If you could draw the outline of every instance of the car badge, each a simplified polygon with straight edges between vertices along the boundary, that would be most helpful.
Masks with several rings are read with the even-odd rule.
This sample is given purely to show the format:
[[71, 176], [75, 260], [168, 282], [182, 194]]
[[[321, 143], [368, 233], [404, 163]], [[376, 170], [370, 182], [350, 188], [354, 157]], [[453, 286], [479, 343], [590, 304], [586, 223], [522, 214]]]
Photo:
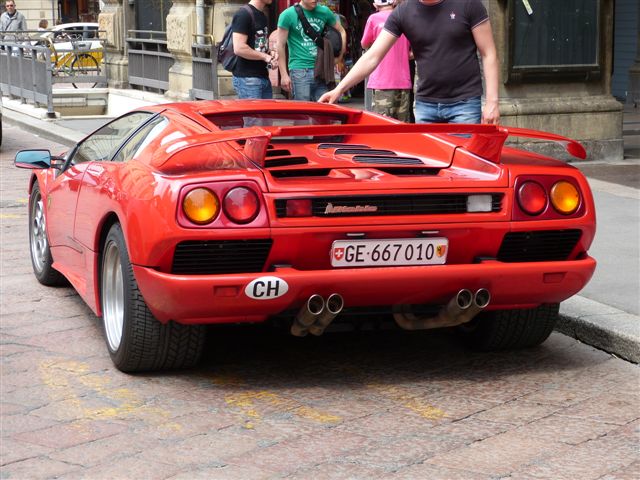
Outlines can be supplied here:
[[378, 212], [378, 206], [366, 205], [357, 205], [353, 206], [333, 205], [332, 203], [328, 203], [323, 214], [355, 213], [361, 213]]

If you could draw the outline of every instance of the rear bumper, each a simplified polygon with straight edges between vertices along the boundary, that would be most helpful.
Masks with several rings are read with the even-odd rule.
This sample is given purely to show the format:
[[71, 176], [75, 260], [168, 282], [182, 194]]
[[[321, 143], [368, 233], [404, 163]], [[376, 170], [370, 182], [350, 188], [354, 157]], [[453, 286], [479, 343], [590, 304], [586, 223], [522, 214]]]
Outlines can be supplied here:
[[[407, 267], [346, 269], [314, 271], [302, 271], [289, 268], [279, 268], [274, 271], [248, 274], [218, 275], [174, 275], [135, 265], [134, 271], [141, 292], [152, 313], [162, 322], [173, 320], [182, 323], [223, 323], [263, 321], [268, 317], [289, 309], [301, 307], [311, 294], [319, 294], [325, 297], [332, 293], [342, 294], [346, 307], [356, 307], [407, 304], [443, 304], [462, 288], [474, 289], [487, 288], [492, 294], [490, 308], [505, 309], [560, 302], [576, 294], [587, 284], [594, 272], [596, 263], [592, 257], [571, 261], [522, 263], [504, 263], [491, 261], [475, 264]], [[252, 281], [263, 277], [275, 277], [286, 282], [288, 290], [277, 298], [253, 299], [244, 292]]]

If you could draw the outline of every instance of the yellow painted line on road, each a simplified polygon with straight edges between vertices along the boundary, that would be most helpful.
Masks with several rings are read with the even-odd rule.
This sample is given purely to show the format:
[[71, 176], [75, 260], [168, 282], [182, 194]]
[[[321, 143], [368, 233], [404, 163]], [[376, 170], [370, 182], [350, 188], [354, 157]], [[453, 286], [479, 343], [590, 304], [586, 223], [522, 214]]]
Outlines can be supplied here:
[[[63, 405], [69, 405], [73, 414], [85, 420], [107, 420], [112, 419], [135, 418], [152, 425], [156, 425], [173, 430], [179, 430], [183, 427], [179, 423], [166, 422], [172, 415], [167, 410], [149, 405], [134, 392], [125, 388], [110, 388], [110, 379], [91, 373], [88, 365], [80, 362], [61, 360], [50, 360], [40, 363], [40, 374], [43, 381], [51, 390], [63, 393], [65, 399]], [[96, 395], [87, 395], [84, 391], [81, 398], [74, 392], [80, 385], [93, 391]], [[89, 406], [89, 401], [109, 404], [104, 407]], [[52, 394], [53, 399], [58, 397]]]
[[431, 420], [439, 420], [446, 417], [447, 415], [445, 411], [437, 407], [427, 403], [421, 400], [406, 390], [396, 386], [379, 384], [368, 384], [367, 387], [391, 399], [400, 403], [406, 408], [416, 413], [422, 417]]
[[341, 417], [315, 409], [311, 407], [303, 405], [293, 400], [280, 396], [279, 394], [267, 391], [246, 391], [225, 396], [225, 402], [230, 406], [239, 409], [244, 416], [248, 418], [245, 423], [245, 428], [254, 428], [254, 422], [262, 420], [265, 406], [271, 406], [282, 412], [289, 412], [299, 417], [325, 424], [329, 423], [333, 424], [342, 422]]
[[24, 215], [18, 214], [10, 214], [0, 213], [0, 219], [19, 219], [24, 217]]

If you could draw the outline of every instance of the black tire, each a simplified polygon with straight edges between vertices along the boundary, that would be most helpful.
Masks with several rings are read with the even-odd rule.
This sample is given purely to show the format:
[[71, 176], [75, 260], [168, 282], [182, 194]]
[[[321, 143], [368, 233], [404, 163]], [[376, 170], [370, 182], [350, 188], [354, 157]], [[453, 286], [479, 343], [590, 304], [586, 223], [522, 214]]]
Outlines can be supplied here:
[[203, 349], [205, 334], [205, 327], [178, 324], [174, 322], [163, 324], [153, 317], [139, 290], [130, 261], [121, 227], [116, 223], [111, 228], [106, 238], [101, 257], [100, 295], [106, 344], [113, 362], [118, 369], [124, 372], [135, 372], [192, 367], [199, 362]]
[[31, 260], [34, 273], [35, 276], [40, 283], [47, 286], [62, 286], [68, 284], [66, 278], [59, 272], [52, 267], [53, 261], [49, 245], [44, 208], [44, 204], [37, 181], [33, 186], [29, 200], [29, 243]]
[[480, 315], [469, 324], [460, 326], [457, 331], [468, 346], [483, 351], [518, 349], [536, 346], [544, 342], [552, 332], [558, 320], [559, 304], [544, 304], [532, 309], [506, 310], [489, 312]]
[[[79, 54], [73, 61], [71, 65], [71, 71], [74, 72], [74, 75], [85, 75], [98, 74], [100, 69], [98, 61], [92, 56], [88, 54]], [[96, 82], [88, 84], [89, 88], [92, 88], [96, 86]], [[79, 88], [74, 82], [73, 84], [74, 88]], [[78, 82], [79, 84], [82, 82]]]

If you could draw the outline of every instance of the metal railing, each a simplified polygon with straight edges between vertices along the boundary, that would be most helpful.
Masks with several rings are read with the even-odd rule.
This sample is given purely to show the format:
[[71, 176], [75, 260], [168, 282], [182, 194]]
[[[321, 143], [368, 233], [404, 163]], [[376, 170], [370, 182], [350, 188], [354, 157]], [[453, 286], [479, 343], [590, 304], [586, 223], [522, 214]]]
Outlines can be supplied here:
[[210, 100], [219, 98], [217, 67], [218, 69], [217, 56], [218, 47], [215, 44], [214, 38], [210, 35], [201, 35], [195, 34], [192, 46], [192, 88], [190, 92], [191, 99], [197, 99]]
[[167, 44], [166, 32], [139, 30], [129, 30], [126, 40], [128, 48], [128, 60], [129, 84], [133, 87], [139, 87], [144, 90], [149, 90], [164, 94], [169, 88], [169, 70], [173, 65], [175, 60], [172, 54], [168, 51]]
[[[53, 107], [53, 85], [59, 83], [70, 83], [76, 86], [93, 86], [100, 83], [106, 84], [107, 80], [102, 61], [106, 52], [98, 38], [88, 42], [78, 41], [68, 41], [63, 44], [53, 42], [49, 39], [41, 37], [42, 32], [12, 32], [10, 33], [0, 33], [0, 91], [4, 95], [20, 99], [23, 103], [32, 102], [37, 106], [46, 106], [48, 115], [55, 115]], [[56, 50], [56, 45], [62, 48]]]

